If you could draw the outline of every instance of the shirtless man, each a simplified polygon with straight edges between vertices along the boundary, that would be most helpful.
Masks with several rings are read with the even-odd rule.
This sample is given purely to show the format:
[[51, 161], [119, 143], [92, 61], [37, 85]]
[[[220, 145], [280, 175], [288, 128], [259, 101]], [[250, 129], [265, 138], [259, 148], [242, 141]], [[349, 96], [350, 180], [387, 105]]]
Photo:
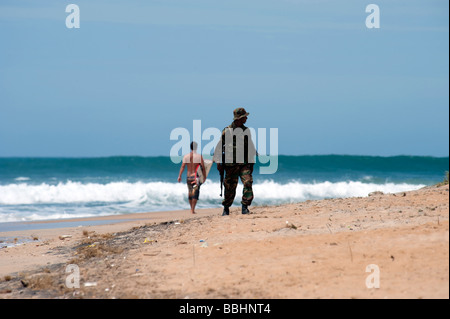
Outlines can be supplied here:
[[178, 178], [178, 182], [181, 182], [182, 178], [181, 177], [186, 165], [187, 165], [187, 175], [188, 197], [192, 214], [195, 214], [195, 207], [199, 197], [200, 187], [201, 186], [198, 180], [198, 169], [202, 169], [203, 176], [206, 176], [206, 172], [203, 158], [201, 154], [197, 154], [196, 150], [197, 148], [197, 142], [192, 142], [190, 146], [191, 152], [183, 157], [182, 163], [179, 174]]

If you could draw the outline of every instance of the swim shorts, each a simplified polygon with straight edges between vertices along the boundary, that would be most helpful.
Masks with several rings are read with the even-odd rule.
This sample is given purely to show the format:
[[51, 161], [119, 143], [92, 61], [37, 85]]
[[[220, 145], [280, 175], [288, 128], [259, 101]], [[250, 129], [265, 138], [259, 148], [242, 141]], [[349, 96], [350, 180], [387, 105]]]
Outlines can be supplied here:
[[188, 194], [188, 198], [189, 200], [194, 199], [198, 200], [199, 198], [200, 189], [200, 185], [196, 184], [195, 181], [195, 177], [189, 177], [187, 178]]

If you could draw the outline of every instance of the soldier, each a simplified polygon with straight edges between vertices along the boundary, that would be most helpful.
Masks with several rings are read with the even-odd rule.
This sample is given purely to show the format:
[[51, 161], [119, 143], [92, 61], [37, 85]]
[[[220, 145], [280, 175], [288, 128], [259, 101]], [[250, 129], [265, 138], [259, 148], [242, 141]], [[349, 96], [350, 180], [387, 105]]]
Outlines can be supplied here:
[[245, 125], [249, 113], [243, 108], [238, 108], [233, 111], [234, 116], [233, 123], [223, 130], [221, 139], [216, 147], [214, 155], [214, 160], [217, 164], [217, 168], [222, 176], [225, 172], [224, 184], [225, 188], [224, 200], [221, 202], [224, 207], [222, 216], [229, 215], [229, 208], [233, 203], [236, 193], [236, 189], [239, 177], [243, 183], [242, 208], [242, 214], [249, 214], [248, 206], [250, 206], [254, 197], [252, 187], [253, 179], [252, 174], [255, 161], [256, 149], [251, 138], [250, 130]]

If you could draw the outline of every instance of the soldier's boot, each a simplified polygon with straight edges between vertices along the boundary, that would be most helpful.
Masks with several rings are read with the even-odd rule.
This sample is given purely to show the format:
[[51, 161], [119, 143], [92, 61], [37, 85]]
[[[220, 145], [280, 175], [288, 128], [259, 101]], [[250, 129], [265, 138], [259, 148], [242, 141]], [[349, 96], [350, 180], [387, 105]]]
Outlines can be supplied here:
[[248, 206], [243, 204], [242, 205], [242, 214], [248, 214], [251, 212], [248, 210]]
[[222, 216], [226, 216], [229, 215], [229, 207], [228, 206], [224, 206], [224, 207], [223, 211]]

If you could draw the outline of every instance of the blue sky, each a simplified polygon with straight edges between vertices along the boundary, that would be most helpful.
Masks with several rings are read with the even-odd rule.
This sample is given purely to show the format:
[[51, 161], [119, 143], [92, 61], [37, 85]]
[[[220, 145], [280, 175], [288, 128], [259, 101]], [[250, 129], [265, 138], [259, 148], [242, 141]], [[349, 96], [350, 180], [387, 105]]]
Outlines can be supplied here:
[[[278, 149], [280, 154], [295, 155], [330, 154], [375, 155], [416, 155], [449, 156], [449, 2], [445, 0], [399, 1], [213, 0], [108, 1], [2, 0], [0, 7], [0, 156], [67, 156], [84, 157], [117, 155], [168, 156], [175, 141], [168, 139], [172, 130], [180, 126], [192, 130], [193, 120], [201, 120], [203, 129], [210, 127], [222, 128], [231, 123], [233, 109], [243, 106], [251, 113], [247, 125], [256, 128], [278, 128]], [[67, 29], [65, 8], [72, 2], [80, 7], [80, 29]], [[372, 2], [380, 7], [380, 29], [367, 29], [365, 8]]]

